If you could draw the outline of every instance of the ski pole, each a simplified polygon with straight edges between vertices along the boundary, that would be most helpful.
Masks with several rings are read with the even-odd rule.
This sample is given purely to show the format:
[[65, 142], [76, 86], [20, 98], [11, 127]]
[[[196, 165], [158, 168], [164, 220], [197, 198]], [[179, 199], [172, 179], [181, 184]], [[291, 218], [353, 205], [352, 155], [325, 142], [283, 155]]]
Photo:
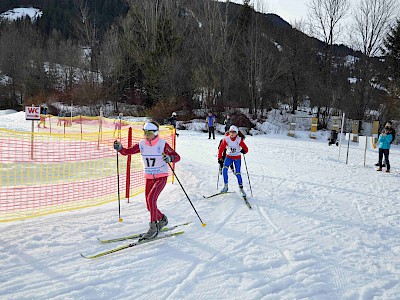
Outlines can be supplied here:
[[218, 191], [219, 183], [219, 176], [221, 172], [221, 168], [222, 170], [221, 165], [219, 165], [218, 175], [217, 180], [217, 189]]
[[252, 189], [250, 181], [249, 174], [247, 166], [247, 163], [245, 158], [245, 154], [243, 154], [243, 156], [245, 164], [247, 175], [249, 183], [250, 191], [251, 191], [251, 195], [253, 196]]
[[[168, 165], [173, 173], [179, 184], [184, 192], [192, 207], [197, 215], [199, 219], [202, 224], [202, 228], [203, 227], [207, 226], [205, 222], [204, 224], [200, 217], [192, 202], [187, 194], [180, 181], [169, 162], [167, 162]], [[166, 156], [164, 152], [163, 154], [162, 154], [164, 158]]]
[[123, 222], [123, 218], [122, 220], [121, 215], [120, 196], [120, 186], [119, 171], [119, 167], [118, 150], [117, 152], [117, 156], [116, 154], [117, 162], [117, 180], [118, 196], [118, 210], [119, 218], [118, 220], [119, 222]]

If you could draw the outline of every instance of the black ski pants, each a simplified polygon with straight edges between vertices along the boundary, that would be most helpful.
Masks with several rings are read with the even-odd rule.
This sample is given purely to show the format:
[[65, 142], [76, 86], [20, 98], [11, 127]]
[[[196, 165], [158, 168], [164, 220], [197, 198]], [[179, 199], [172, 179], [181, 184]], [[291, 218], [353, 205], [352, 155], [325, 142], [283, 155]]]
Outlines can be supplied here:
[[214, 140], [215, 138], [215, 129], [212, 125], [211, 128], [209, 125], [208, 130], [209, 134], [209, 138], [210, 140], [212, 134], [213, 138]]
[[379, 167], [382, 168], [382, 164], [383, 156], [385, 157], [385, 162], [387, 170], [390, 170], [389, 155], [389, 149], [383, 149], [379, 148]]

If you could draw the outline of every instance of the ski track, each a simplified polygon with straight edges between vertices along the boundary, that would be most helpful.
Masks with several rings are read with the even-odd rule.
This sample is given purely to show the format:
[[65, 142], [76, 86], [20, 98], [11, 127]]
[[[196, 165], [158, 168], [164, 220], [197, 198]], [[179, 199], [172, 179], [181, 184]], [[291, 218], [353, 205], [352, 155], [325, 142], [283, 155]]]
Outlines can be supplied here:
[[[397, 174], [382, 174], [362, 165], [358, 156], [359, 149], [351, 147], [348, 166], [343, 163], [346, 153], [337, 161], [337, 148], [327, 148], [326, 144], [298, 140], [246, 138], [250, 151], [246, 158], [254, 196], [247, 198], [253, 209], [249, 209], [237, 193], [218, 196], [206, 200], [201, 196], [215, 193], [218, 168], [215, 155], [219, 139], [206, 141], [203, 135], [192, 134], [187, 142], [182, 131], [177, 149], [183, 158], [177, 165], [176, 173], [201, 218], [207, 226], [203, 228], [178, 182], [167, 186], [159, 198], [158, 206], [169, 218], [170, 225], [192, 221], [181, 236], [128, 249], [95, 260], [83, 260], [78, 253], [94, 253], [127, 243], [125, 242], [102, 245], [95, 238], [110, 238], [145, 231], [148, 217], [143, 194], [121, 202], [123, 222], [118, 224], [117, 203], [111, 203], [98, 208], [93, 208], [2, 225], [2, 230], [8, 234], [1, 238], [2, 277], [8, 281], [0, 280], [1, 294], [6, 299], [48, 298], [57, 299], [92, 299], [93, 295], [98, 299], [287, 299], [397, 299], [400, 289], [399, 279], [400, 229], [399, 205], [394, 199], [400, 199]], [[242, 175], [246, 193], [250, 193], [247, 171], [242, 163]], [[238, 189], [236, 179], [229, 173], [230, 190]], [[369, 161], [378, 159], [375, 153], [368, 156]], [[391, 159], [396, 166], [395, 157], [391, 155]], [[193, 154], [193, 148], [200, 150]]]

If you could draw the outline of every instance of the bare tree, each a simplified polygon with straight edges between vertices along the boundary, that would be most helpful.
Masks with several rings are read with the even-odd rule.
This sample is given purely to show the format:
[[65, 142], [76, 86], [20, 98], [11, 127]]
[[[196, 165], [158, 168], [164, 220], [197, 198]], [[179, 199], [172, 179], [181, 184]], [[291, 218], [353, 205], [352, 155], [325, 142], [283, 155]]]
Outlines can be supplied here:
[[91, 20], [89, 13], [89, 8], [86, 0], [74, 0], [79, 12], [79, 16], [73, 23], [75, 33], [82, 46], [88, 48], [88, 51], [90, 59], [90, 70], [94, 72], [98, 72], [98, 58], [99, 54], [98, 39], [98, 32], [95, 21]]
[[360, 6], [355, 9], [354, 16], [354, 27], [352, 31], [352, 35], [353, 47], [360, 50], [364, 55], [360, 61], [357, 74], [355, 74], [358, 79], [354, 89], [354, 108], [353, 115], [360, 119], [364, 119], [364, 114], [370, 104], [373, 100], [374, 89], [372, 83], [376, 86], [377, 82], [379, 85], [379, 78], [373, 68], [372, 62], [372, 58], [380, 53], [384, 40], [385, 35], [388, 31], [392, 22], [393, 22], [397, 7], [397, 0], [361, 0]]
[[309, 11], [308, 15], [311, 22], [310, 32], [313, 36], [322, 40], [328, 45], [333, 45], [336, 41], [337, 37], [341, 30], [340, 23], [345, 17], [347, 13], [348, 15], [350, 5], [349, 0], [310, 0], [309, 4], [308, 2]]
[[361, 50], [364, 55], [371, 57], [378, 54], [383, 44], [384, 35], [388, 32], [390, 26], [393, 21], [397, 6], [397, 0], [361, 0], [360, 6], [355, 9], [354, 14], [354, 28], [351, 35], [355, 48]]
[[345, 17], [349, 10], [350, 5], [349, 0], [310, 0], [308, 5], [309, 9], [310, 30], [310, 34], [324, 42], [324, 47], [317, 53], [315, 53], [319, 59], [319, 65], [317, 77], [322, 91], [316, 94], [317, 99], [313, 99], [318, 107], [318, 112], [317, 116], [322, 127], [326, 127], [328, 119], [326, 114], [322, 114], [322, 118], [320, 118], [320, 111], [321, 107], [325, 107], [324, 112], [329, 111], [333, 103], [337, 97], [334, 85], [333, 75], [336, 71], [333, 61], [332, 47], [338, 38], [342, 28], [341, 29], [340, 23]]
[[195, 85], [198, 89], [202, 89], [206, 100], [206, 106], [210, 107], [218, 105], [230, 105], [229, 92], [229, 84], [230, 80], [234, 75], [232, 57], [237, 37], [238, 30], [237, 26], [229, 21], [228, 16], [230, 0], [225, 2], [225, 11], [221, 10], [222, 5], [215, 1], [210, 1], [206, 0], [199, 4], [195, 9], [201, 24], [197, 29], [197, 46], [200, 50], [199, 63], [194, 72]]

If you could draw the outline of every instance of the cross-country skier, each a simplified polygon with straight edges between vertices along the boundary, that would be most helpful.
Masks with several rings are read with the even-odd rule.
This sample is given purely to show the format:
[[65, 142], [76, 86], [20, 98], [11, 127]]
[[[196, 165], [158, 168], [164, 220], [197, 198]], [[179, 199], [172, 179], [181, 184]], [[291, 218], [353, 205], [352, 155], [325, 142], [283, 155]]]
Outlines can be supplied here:
[[[244, 141], [244, 135], [240, 132], [236, 126], [232, 125], [229, 129], [229, 131], [223, 139], [218, 151], [218, 162], [219, 164], [223, 163], [223, 170], [224, 186], [221, 192], [225, 194], [228, 190], [228, 170], [229, 166], [233, 163], [234, 165], [241, 195], [245, 197], [246, 195], [243, 189], [243, 184], [242, 177], [240, 172], [241, 168], [241, 153], [245, 154], [248, 152], [248, 148]], [[227, 151], [225, 160], [222, 159], [225, 148]]]
[[121, 143], [117, 141], [114, 142], [114, 149], [123, 155], [129, 155], [139, 153], [141, 153], [146, 181], [145, 188], [145, 195], [147, 207], [150, 213], [149, 231], [138, 240], [146, 240], [155, 238], [161, 229], [168, 224], [167, 216], [162, 213], [157, 207], [157, 203], [158, 197], [166, 185], [168, 176], [168, 163], [172, 162], [176, 163], [180, 160], [180, 156], [175, 152], [167, 142], [158, 136], [159, 124], [153, 121], [145, 123], [143, 128], [144, 134], [144, 138], [138, 143], [127, 149], [123, 147]]

